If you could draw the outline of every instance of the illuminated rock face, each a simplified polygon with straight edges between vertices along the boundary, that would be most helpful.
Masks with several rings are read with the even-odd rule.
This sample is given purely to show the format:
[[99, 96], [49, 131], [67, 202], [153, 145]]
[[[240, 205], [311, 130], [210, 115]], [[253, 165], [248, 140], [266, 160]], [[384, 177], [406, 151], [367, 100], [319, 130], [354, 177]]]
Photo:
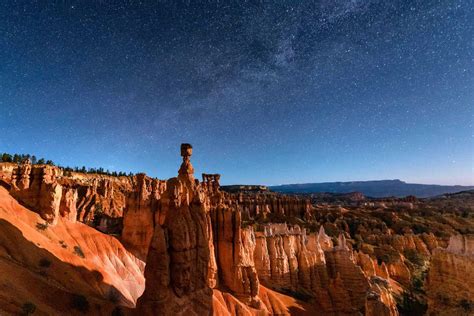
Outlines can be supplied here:
[[[270, 288], [313, 296], [322, 314], [352, 314], [363, 313], [369, 309], [373, 310], [372, 315], [397, 315], [396, 306], [391, 293], [391, 289], [388, 283], [388, 273], [365, 254], [353, 253], [346, 244], [344, 236], [340, 235], [337, 246], [333, 247], [329, 237], [325, 233], [323, 228], [318, 234], [307, 235], [304, 230], [283, 228], [279, 225], [274, 228], [273, 234], [266, 233], [257, 235], [257, 247], [254, 256], [258, 274], [262, 284]], [[386, 281], [376, 283], [374, 280], [380, 280]]]
[[79, 315], [78, 311], [71, 308], [71, 301], [80, 294], [89, 304], [88, 315], [111, 315], [115, 304], [132, 307], [144, 291], [145, 281], [143, 274], [145, 262], [138, 259], [132, 254], [115, 238], [104, 234], [84, 224], [59, 218], [56, 225], [45, 224], [39, 215], [18, 203], [5, 188], [0, 187], [0, 315], [25, 315], [24, 303], [29, 301], [31, 306], [36, 306], [35, 314], [46, 315]]
[[430, 268], [425, 286], [428, 298], [428, 313], [431, 315], [471, 315], [474, 311], [474, 239], [472, 235], [459, 235], [455, 236], [451, 236], [448, 247], [435, 249], [431, 258]]
[[43, 219], [51, 224], [55, 224], [58, 219], [62, 194], [62, 186], [56, 182], [60, 172], [60, 168], [49, 166], [40, 167], [32, 166], [28, 161], [17, 167], [13, 172], [11, 180], [11, 194], [29, 208], [39, 213]]
[[208, 196], [204, 192], [199, 183], [194, 181], [193, 169], [189, 158], [192, 152], [190, 146], [183, 144], [181, 148], [183, 163], [179, 171], [179, 177], [167, 180], [166, 189], [160, 200], [160, 206], [154, 217], [155, 227], [147, 258], [147, 265], [145, 270], [146, 288], [144, 293], [137, 303], [138, 314], [151, 315], [161, 314], [165, 315], [192, 314], [204, 315], [212, 313], [212, 289], [216, 284], [216, 275], [217, 269], [214, 254], [212, 231], [210, 221]]
[[67, 175], [58, 167], [46, 165], [32, 165], [28, 163], [18, 165], [2, 164], [2, 172], [0, 176], [4, 184], [9, 186], [11, 195], [31, 210], [35, 211], [46, 221], [52, 225], [56, 224], [59, 218], [63, 218], [73, 222], [77, 221], [89, 224], [106, 233], [120, 234], [122, 242], [138, 257], [145, 260], [153, 233], [154, 225], [153, 217], [159, 207], [161, 195], [166, 188], [166, 181], [151, 178], [143, 174], [126, 177], [115, 177], [102, 175], [74, 173]]

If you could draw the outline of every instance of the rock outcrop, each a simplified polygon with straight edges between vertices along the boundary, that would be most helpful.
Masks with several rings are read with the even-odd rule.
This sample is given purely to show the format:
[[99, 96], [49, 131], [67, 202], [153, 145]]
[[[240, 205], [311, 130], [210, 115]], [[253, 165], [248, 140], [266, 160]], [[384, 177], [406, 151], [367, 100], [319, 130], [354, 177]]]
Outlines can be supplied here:
[[438, 248], [434, 250], [426, 283], [426, 290], [428, 298], [428, 315], [472, 315], [474, 312], [474, 236], [470, 235], [458, 235], [451, 237], [447, 248]]
[[64, 218], [72, 222], [79, 221], [94, 227], [103, 232], [120, 235], [123, 243], [136, 255], [144, 260], [147, 254], [154, 228], [154, 214], [158, 210], [160, 198], [166, 187], [166, 181], [151, 178], [142, 173], [132, 176], [111, 177], [113, 176], [83, 174], [74, 172], [66, 175], [61, 168], [48, 165], [32, 165], [27, 161], [21, 164], [1, 164], [0, 175], [3, 184], [17, 200], [30, 209], [36, 212], [51, 225], [55, 225], [59, 218]]
[[210, 223], [209, 208], [207, 198], [199, 184], [194, 181], [193, 168], [189, 159], [192, 153], [192, 147], [184, 143], [181, 147], [183, 162], [179, 170], [179, 176], [167, 181], [166, 190], [163, 194], [159, 211], [155, 215], [155, 224], [153, 236], [147, 258], [147, 265], [145, 270], [146, 286], [145, 292], [138, 302], [137, 307], [138, 313], [142, 315], [178, 315], [191, 314], [204, 315], [211, 314], [212, 308], [212, 287], [215, 286], [217, 268], [214, 260], [212, 231]]
[[61, 169], [51, 166], [33, 166], [27, 161], [14, 170], [11, 182], [11, 194], [28, 208], [39, 213], [41, 217], [51, 224], [55, 224], [58, 220], [62, 194], [62, 186], [57, 182], [57, 178], [61, 173]]
[[254, 252], [256, 244], [254, 230], [249, 227], [243, 229], [241, 219], [241, 213], [235, 208], [224, 205], [219, 205], [212, 213], [215, 238], [216, 258], [219, 267], [220, 283], [230, 289], [231, 293], [248, 305], [256, 308], [260, 308], [260, 302], [258, 298], [259, 286], [259, 281], [254, 260]]
[[121, 232], [121, 239], [128, 249], [141, 259], [145, 260], [147, 255], [151, 240], [153, 235], [155, 223], [155, 215], [159, 208], [161, 196], [166, 188], [166, 182], [161, 180], [155, 179], [148, 177], [144, 174], [138, 174], [132, 178], [131, 184], [132, 190], [126, 193], [123, 221], [123, 229]]
[[116, 238], [104, 234], [86, 225], [60, 218], [54, 226], [46, 223], [40, 216], [20, 205], [4, 188], [0, 187], [0, 315], [26, 315], [28, 310], [35, 308], [37, 315], [80, 315], [85, 313], [92, 315], [110, 315], [117, 305], [132, 307], [144, 291], [145, 281], [143, 274], [145, 263], [126, 250]]

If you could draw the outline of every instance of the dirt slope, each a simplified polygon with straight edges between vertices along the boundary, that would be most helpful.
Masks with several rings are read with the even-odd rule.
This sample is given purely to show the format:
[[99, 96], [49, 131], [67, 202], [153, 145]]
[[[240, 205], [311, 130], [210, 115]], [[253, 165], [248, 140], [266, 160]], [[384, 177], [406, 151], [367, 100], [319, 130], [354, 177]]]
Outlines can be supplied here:
[[144, 263], [129, 253], [116, 238], [101, 233], [81, 223], [72, 223], [63, 219], [55, 226], [48, 226], [39, 216], [20, 205], [4, 188], [0, 187], [0, 314], [15, 314], [35, 310], [35, 315], [47, 315], [74, 314], [84, 312], [91, 314], [110, 314], [115, 305], [134, 306], [136, 300], [144, 291]]

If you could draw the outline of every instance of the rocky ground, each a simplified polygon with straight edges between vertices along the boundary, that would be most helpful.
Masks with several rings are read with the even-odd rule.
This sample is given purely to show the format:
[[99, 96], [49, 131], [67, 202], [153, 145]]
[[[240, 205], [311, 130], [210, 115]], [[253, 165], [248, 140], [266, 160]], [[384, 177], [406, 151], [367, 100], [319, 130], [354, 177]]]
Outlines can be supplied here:
[[426, 199], [407, 198], [369, 199], [360, 194], [283, 195], [253, 187], [250, 191], [243, 187], [228, 193], [220, 188], [218, 174], [204, 174], [202, 181], [195, 180], [190, 159], [193, 149], [186, 144], [182, 148], [183, 162], [176, 177], [165, 181], [151, 178], [143, 174], [119, 177], [69, 172], [47, 165], [0, 163], [0, 315], [28, 314], [41, 315], [87, 314], [92, 315], [263, 315], [267, 314], [322, 315], [472, 315], [474, 311], [474, 191], [452, 194]]

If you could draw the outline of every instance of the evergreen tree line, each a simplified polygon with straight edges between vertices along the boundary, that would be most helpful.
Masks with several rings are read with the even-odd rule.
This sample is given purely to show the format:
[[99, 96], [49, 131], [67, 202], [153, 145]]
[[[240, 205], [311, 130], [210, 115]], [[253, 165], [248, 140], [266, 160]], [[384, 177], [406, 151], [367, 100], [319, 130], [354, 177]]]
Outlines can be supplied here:
[[[48, 165], [55, 166], [54, 162], [51, 160], [46, 160], [43, 158], [38, 159], [35, 155], [23, 154], [13, 154], [3, 153], [0, 157], [0, 162], [7, 162], [18, 163], [18, 164], [27, 159], [34, 165], [39, 164], [44, 164]], [[81, 168], [77, 167], [63, 167], [58, 165], [58, 167], [63, 168], [65, 176], [70, 176], [72, 172], [75, 172], [91, 174], [97, 174], [113, 176], [127, 176], [126, 173], [121, 171], [119, 172], [106, 170], [103, 168], [87, 168], [83, 165]], [[130, 176], [134, 176], [131, 172], [127, 175]]]
[[21, 163], [23, 160], [28, 159], [30, 160], [32, 164], [43, 164], [54, 165], [53, 161], [49, 160], [45, 160], [44, 158], [40, 158], [38, 159], [35, 155], [23, 154], [14, 154], [12, 155], [7, 153], [3, 153], [0, 158], [0, 162], [6, 162]]

